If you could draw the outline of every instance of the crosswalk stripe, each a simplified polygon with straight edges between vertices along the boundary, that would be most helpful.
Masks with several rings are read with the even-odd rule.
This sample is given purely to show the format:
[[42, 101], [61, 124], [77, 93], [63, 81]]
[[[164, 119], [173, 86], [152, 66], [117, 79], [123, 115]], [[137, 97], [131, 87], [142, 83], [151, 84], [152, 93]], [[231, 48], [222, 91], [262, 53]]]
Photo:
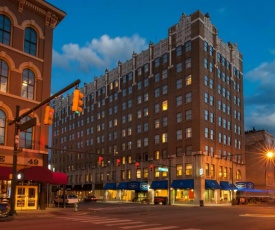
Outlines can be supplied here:
[[[108, 220], [107, 219], [108, 223], [112, 223], [125, 222], [129, 222], [132, 220]], [[99, 224], [106, 223], [106, 219], [105, 221], [95, 221], [92, 223], [96, 224]]]
[[[145, 223], [141, 221], [136, 221], [138, 222], [128, 222], [127, 225], [131, 225], [136, 224]], [[114, 226], [123, 225], [126, 223], [118, 223], [114, 224], [107, 224], [104, 226]]]
[[133, 226], [131, 226], [119, 227], [122, 229], [128, 229], [137, 228], [138, 227], [140, 229], [142, 227], [157, 226], [161, 225], [159, 224], [142, 224], [144, 225], [140, 225], [136, 226], [137, 225]]

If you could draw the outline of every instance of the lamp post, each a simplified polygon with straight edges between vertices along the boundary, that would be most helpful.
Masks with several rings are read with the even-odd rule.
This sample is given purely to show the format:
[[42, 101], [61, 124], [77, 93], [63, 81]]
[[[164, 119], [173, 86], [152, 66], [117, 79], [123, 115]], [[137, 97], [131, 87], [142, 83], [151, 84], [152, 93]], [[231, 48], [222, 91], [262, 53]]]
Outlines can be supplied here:
[[267, 167], [269, 162], [273, 160], [274, 160], [275, 156], [275, 153], [273, 151], [269, 151], [264, 155], [266, 156], [265, 167], [265, 187], [266, 189], [268, 184], [267, 173]]

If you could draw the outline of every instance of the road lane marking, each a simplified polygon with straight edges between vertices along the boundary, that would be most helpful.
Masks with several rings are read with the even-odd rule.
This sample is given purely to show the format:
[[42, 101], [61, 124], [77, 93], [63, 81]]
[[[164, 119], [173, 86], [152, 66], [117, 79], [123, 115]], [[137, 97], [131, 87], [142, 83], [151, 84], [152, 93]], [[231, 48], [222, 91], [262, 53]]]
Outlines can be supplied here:
[[[140, 224], [145, 222], [140, 221], [137, 221], [135, 222], [128, 222], [127, 225]], [[118, 223], [114, 224], [107, 224], [104, 226], [113, 226], [124, 225], [124, 223]]]
[[162, 226], [164, 227], [149, 228], [139, 229], [142, 230], [164, 230], [173, 229], [177, 228], [177, 229], [180, 227], [176, 226]]

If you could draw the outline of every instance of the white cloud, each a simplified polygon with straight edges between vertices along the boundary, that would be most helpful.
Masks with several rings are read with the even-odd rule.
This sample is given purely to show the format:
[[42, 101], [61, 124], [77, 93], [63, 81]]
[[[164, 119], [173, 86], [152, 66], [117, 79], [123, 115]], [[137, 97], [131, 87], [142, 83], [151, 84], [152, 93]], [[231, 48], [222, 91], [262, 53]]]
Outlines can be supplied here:
[[92, 41], [81, 47], [77, 44], [65, 44], [61, 49], [61, 54], [54, 50], [53, 53], [53, 65], [56, 67], [66, 68], [69, 72], [73, 68], [78, 68], [78, 71], [88, 73], [92, 70], [95, 69], [103, 70], [107, 68], [110, 69], [116, 65], [117, 65], [118, 61], [125, 61], [131, 58], [132, 53], [135, 52], [139, 53], [143, 50], [148, 49], [148, 44], [146, 44], [146, 40], [138, 35], [134, 35], [131, 37], [119, 37], [111, 38], [107, 35], [103, 35], [98, 39], [92, 39]]

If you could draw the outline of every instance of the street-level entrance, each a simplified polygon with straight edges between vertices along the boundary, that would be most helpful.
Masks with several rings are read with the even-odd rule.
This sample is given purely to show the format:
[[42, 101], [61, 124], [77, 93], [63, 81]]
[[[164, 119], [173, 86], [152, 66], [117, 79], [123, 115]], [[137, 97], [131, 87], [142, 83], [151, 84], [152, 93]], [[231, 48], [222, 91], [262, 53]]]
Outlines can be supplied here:
[[38, 187], [36, 186], [17, 186], [16, 189], [16, 197], [15, 206], [15, 210], [30, 210], [37, 209], [38, 201]]

